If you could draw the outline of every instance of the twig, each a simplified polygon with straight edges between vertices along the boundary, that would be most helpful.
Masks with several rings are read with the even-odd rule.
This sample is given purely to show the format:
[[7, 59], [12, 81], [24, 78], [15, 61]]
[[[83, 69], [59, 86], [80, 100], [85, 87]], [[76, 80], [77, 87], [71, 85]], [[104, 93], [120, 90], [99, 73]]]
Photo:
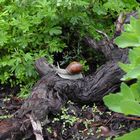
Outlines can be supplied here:
[[106, 126], [113, 118], [114, 116], [114, 113], [104, 125]]
[[116, 24], [116, 34], [117, 36], [120, 35], [123, 29], [123, 27], [122, 27], [124, 23], [124, 15], [125, 14], [121, 13], [120, 14], [115, 24]]
[[28, 114], [28, 115], [25, 116], [29, 117], [30, 120], [33, 128], [33, 132], [36, 138], [36, 140], [44, 140], [42, 132], [42, 128], [41, 124], [39, 120], [34, 120], [32, 116]]
[[135, 117], [131, 116], [133, 117], [125, 116], [122, 114], [117, 114], [119, 113], [115, 114], [114, 113], [114, 117], [124, 118], [125, 119], [137, 121], [140, 121], [140, 117]]
[[105, 32], [95, 29], [97, 30], [95, 31], [103, 35], [106, 39], [110, 48], [113, 49], [114, 47], [114, 46], [111, 41], [111, 40]]
[[110, 40], [107, 34], [104, 32], [97, 29], [96, 28], [96, 32], [100, 33], [101, 34], [106, 37], [107, 41], [110, 42]]

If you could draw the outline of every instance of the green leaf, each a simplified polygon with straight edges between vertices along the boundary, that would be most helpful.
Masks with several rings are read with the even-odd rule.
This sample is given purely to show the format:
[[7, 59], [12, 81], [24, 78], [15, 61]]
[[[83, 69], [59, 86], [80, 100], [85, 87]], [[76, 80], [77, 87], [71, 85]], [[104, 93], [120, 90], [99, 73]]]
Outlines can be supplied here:
[[134, 32], [139, 35], [140, 34], [140, 30], [139, 26], [140, 24], [140, 20], [135, 18], [136, 17], [131, 16], [130, 19], [130, 24], [127, 25], [126, 23], [126, 26], [132, 26], [129, 28], [132, 28], [128, 31], [133, 32]]
[[62, 27], [54, 27], [50, 29], [49, 32], [49, 33], [51, 36], [56, 35], [60, 35], [62, 33], [61, 28]]
[[129, 64], [125, 64], [120, 62], [118, 63], [120, 68], [126, 72], [127, 72], [133, 69], [133, 67]]
[[130, 50], [129, 54], [129, 58], [130, 64], [127, 64], [119, 63], [119, 65], [127, 74], [120, 80], [129, 80], [135, 78], [139, 78], [140, 72], [139, 73], [140, 63], [140, 47], [136, 48], [135, 48], [131, 50]]
[[137, 83], [136, 83], [132, 85], [130, 86], [132, 87], [130, 87], [133, 94], [135, 98], [135, 100], [140, 102], [140, 80], [138, 80]]
[[121, 86], [121, 93], [125, 100], [126, 99], [135, 100], [134, 96], [130, 88], [124, 83], [122, 83]]
[[137, 66], [137, 67], [127, 73], [121, 80], [126, 80], [138, 78], [140, 77], [140, 65]]
[[130, 62], [130, 63], [134, 64], [135, 63], [137, 58], [140, 57], [139, 55], [140, 51], [140, 47], [138, 48], [134, 48], [130, 50], [129, 51], [129, 57], [128, 55]]
[[[138, 107], [140, 107], [140, 105], [135, 101], [135, 97], [131, 89], [124, 83], [122, 83], [121, 86], [121, 93], [111, 94], [108, 95], [103, 98], [103, 100], [106, 106], [108, 106], [109, 109], [114, 111], [117, 112], [127, 114], [131, 113], [130, 114], [136, 113], [133, 115], [138, 115], [138, 113], [137, 108], [139, 109]], [[139, 106], [135, 108], [134, 110], [129, 106], [128, 105], [130, 101], [130, 104], [131, 102], [133, 106], [135, 105]], [[129, 109], [130, 107], [131, 111], [129, 113]], [[128, 108], [126, 107], [128, 106]]]
[[140, 105], [137, 101], [129, 100], [125, 99], [127, 100], [122, 100], [124, 101], [120, 102], [120, 107], [122, 111], [125, 115], [135, 115], [140, 116]]
[[140, 37], [137, 37], [139, 36], [133, 33], [131, 33], [123, 32], [121, 36], [120, 36], [115, 39], [115, 43], [121, 48], [131, 47], [134, 46], [139, 47], [140, 45]]
[[131, 132], [120, 137], [113, 139], [116, 140], [139, 140], [140, 138], [140, 129], [136, 129], [138, 130], [135, 130]]
[[118, 94], [113, 94], [105, 95], [107, 96], [103, 97], [103, 100], [106, 106], [108, 106], [109, 109], [115, 111], [115, 112], [119, 112], [122, 113], [122, 111], [120, 107], [120, 103], [123, 99], [122, 95], [120, 93]]
[[7, 44], [8, 38], [8, 36], [6, 32], [4, 31], [0, 31], [0, 46], [3, 46], [6, 42]]
[[131, 17], [130, 20], [130, 24], [126, 25], [125, 26], [125, 32], [122, 33], [121, 36], [120, 36], [115, 39], [115, 43], [121, 48], [131, 47], [131, 46], [135, 47], [139, 47], [140, 45], [140, 29], [139, 27], [140, 23], [140, 18], [139, 20], [134, 18], [135, 17]]

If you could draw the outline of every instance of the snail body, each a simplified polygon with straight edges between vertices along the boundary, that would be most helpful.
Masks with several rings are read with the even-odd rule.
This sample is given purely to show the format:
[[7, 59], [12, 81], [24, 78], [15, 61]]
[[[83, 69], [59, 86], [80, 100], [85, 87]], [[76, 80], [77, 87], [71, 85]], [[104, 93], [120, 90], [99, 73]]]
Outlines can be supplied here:
[[66, 68], [67, 69], [61, 69], [58, 64], [58, 68], [55, 69], [57, 74], [62, 78], [67, 79], [79, 79], [83, 78], [83, 76], [81, 72], [82, 72], [83, 67], [79, 62], [73, 61], [75, 62], [71, 62]]

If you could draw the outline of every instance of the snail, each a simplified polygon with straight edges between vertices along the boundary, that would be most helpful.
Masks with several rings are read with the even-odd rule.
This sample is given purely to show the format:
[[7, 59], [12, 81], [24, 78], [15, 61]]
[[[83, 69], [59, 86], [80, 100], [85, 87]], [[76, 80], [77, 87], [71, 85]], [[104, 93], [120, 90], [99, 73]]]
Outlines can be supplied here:
[[70, 63], [66, 68], [67, 69], [63, 69], [59, 67], [59, 63], [57, 69], [55, 66], [55, 70], [58, 75], [62, 78], [67, 79], [74, 80], [83, 78], [82, 72], [81, 74], [83, 68], [82, 64], [81, 64], [78, 62], [74, 61]]

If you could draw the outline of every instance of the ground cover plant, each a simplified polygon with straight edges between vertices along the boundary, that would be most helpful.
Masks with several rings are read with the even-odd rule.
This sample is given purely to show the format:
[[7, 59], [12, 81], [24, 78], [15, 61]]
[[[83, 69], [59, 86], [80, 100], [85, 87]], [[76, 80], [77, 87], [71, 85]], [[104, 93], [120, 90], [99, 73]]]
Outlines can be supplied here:
[[[43, 130], [41, 133], [44, 138], [57, 140], [62, 139], [67, 140], [72, 139], [76, 140], [85, 139], [112, 139], [121, 140], [138, 139], [140, 129], [139, 112], [139, 87], [140, 67], [139, 28], [140, 20], [134, 18], [128, 19], [127, 24], [130, 20], [130, 24], [124, 25], [124, 28], [121, 27], [117, 35], [115, 27], [118, 16], [122, 13], [126, 14], [139, 9], [139, 3], [135, 0], [118, 0], [116, 1], [108, 0], [26, 0], [0, 0], [0, 51], [1, 55], [0, 60], [0, 80], [1, 84], [0, 107], [0, 129], [3, 130], [0, 134], [0, 139], [3, 132], [9, 129], [9, 132], [15, 129], [23, 131], [19, 134], [11, 132], [11, 136], [15, 138], [31, 139], [36, 139], [31, 130], [30, 119], [29, 115], [36, 116], [35, 121], [36, 119], [41, 122]], [[34, 64], [38, 58], [45, 57], [47, 62], [56, 65], [58, 64], [62, 67], [66, 67], [72, 60], [80, 61], [83, 65], [84, 81], [89, 79], [103, 67], [107, 57], [102, 53], [97, 50], [95, 42], [100, 42], [96, 44], [101, 48], [113, 45], [117, 44], [119, 48], [125, 48], [129, 47], [129, 64], [118, 63], [121, 68], [120, 74], [122, 70], [126, 73], [122, 78], [122, 82], [119, 93], [107, 95], [103, 98], [105, 105], [103, 103], [100, 96], [97, 95], [98, 100], [91, 99], [87, 97], [82, 99], [82, 89], [76, 87], [83, 85], [87, 88], [88, 82], [78, 83], [73, 89], [71, 82], [63, 81], [57, 77], [51, 78], [51, 76], [45, 79], [48, 73], [43, 73], [44, 79], [36, 72]], [[90, 48], [85, 42], [85, 37], [93, 46]], [[102, 95], [108, 94], [110, 90], [116, 89], [117, 84]], [[70, 91], [74, 94], [79, 91], [75, 96], [71, 98], [69, 93]], [[15, 120], [7, 123], [6, 120], [14, 117]], [[111, 85], [111, 80], [110, 83], [105, 84], [105, 88]], [[19, 120], [23, 127], [20, 127], [18, 122]], [[112, 59], [115, 54], [112, 50]], [[129, 133], [121, 137], [118, 137], [128, 132]], [[99, 40], [106, 39], [103, 43]], [[102, 86], [96, 88], [102, 90]], [[66, 99], [73, 99], [74, 102]], [[91, 42], [89, 38], [94, 38]], [[15, 119], [17, 114], [18, 121]], [[46, 119], [44, 120], [44, 111]], [[9, 125], [10, 123], [10, 128], [6, 129]], [[28, 130], [29, 135], [25, 132]], [[49, 84], [45, 81], [49, 80]], [[28, 100], [24, 100], [25, 96]], [[55, 86], [52, 84], [56, 82]], [[48, 93], [46, 97], [45, 92]], [[93, 78], [90, 82], [94, 81]], [[129, 83], [130, 80], [133, 84]], [[53, 90], [50, 89], [54, 86]], [[93, 87], [96, 85], [96, 81]], [[43, 94], [42, 96], [37, 94]], [[120, 36], [116, 38], [119, 34]], [[24, 125], [25, 129], [23, 130]]]

